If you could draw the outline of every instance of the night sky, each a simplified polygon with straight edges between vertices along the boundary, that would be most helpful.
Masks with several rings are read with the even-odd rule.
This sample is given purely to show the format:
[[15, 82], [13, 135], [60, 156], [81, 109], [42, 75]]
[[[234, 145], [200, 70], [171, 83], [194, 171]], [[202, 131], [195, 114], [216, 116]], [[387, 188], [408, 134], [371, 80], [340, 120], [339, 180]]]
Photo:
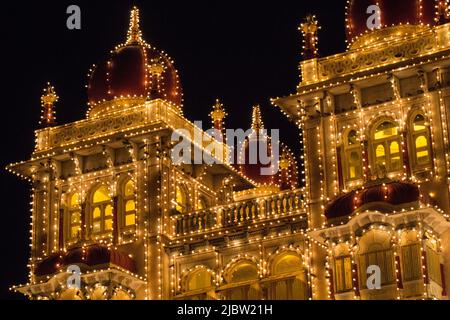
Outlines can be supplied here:
[[[85, 118], [87, 72], [92, 65], [104, 58], [111, 49], [125, 41], [130, 9], [136, 4], [141, 10], [141, 26], [145, 40], [159, 49], [166, 51], [172, 58], [179, 73], [184, 94], [184, 114], [190, 121], [203, 120], [205, 124], [210, 125], [209, 113], [216, 98], [221, 98], [229, 115], [225, 125], [230, 128], [250, 128], [252, 104], [260, 104], [266, 128], [279, 128], [282, 140], [295, 151], [299, 149], [297, 129], [284, 118], [280, 111], [271, 105], [268, 99], [293, 93], [299, 81], [298, 65], [301, 58], [301, 34], [296, 28], [308, 13], [316, 14], [322, 28], [319, 34], [319, 49], [322, 56], [345, 51], [344, 0], [321, 0], [273, 1], [265, 3], [258, 1], [207, 1], [203, 0], [187, 1], [83, 1], [68, 1], [13, 1], [1, 4], [2, 107], [2, 127], [3, 133], [1, 167], [2, 186], [0, 281], [0, 299], [22, 299], [21, 295], [8, 292], [9, 286], [27, 283], [29, 247], [30, 201], [29, 184], [3, 170], [7, 164], [29, 159], [33, 149], [34, 131], [38, 126], [40, 114], [40, 96], [47, 81], [51, 81], [61, 99], [55, 109], [59, 125]], [[79, 5], [82, 12], [82, 30], [66, 29], [66, 8], [73, 3]]]

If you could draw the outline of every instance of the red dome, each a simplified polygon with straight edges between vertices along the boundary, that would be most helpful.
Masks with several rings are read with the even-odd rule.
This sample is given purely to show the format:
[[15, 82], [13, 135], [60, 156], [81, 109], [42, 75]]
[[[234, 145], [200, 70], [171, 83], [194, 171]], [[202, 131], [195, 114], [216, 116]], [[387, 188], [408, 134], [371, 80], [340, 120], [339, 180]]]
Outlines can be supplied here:
[[102, 102], [121, 97], [141, 97], [147, 99], [163, 99], [179, 107], [182, 102], [182, 93], [177, 72], [170, 58], [164, 53], [147, 44], [142, 38], [139, 28], [139, 13], [137, 9], [133, 9], [131, 16], [130, 28], [126, 44], [119, 46], [113, 50], [108, 58], [96, 66], [90, 76], [88, 87], [88, 98], [90, 106], [94, 106]]
[[[283, 189], [297, 188], [297, 180], [298, 174], [295, 158], [285, 145], [280, 145], [280, 156], [279, 167], [277, 171], [273, 161], [271, 138], [265, 135], [261, 114], [259, 106], [255, 106], [253, 109], [252, 133], [245, 141], [238, 155], [238, 159], [240, 160], [238, 168], [243, 175], [260, 185], [275, 185]], [[267, 160], [260, 157], [261, 153], [266, 155], [271, 161], [267, 164]], [[261, 146], [267, 143], [267, 147], [260, 151]], [[272, 172], [272, 174], [262, 174], [262, 169], [269, 173]], [[255, 154], [251, 157], [250, 151]]]
[[348, 41], [352, 42], [354, 38], [368, 32], [367, 21], [371, 14], [367, 12], [368, 6], [378, 4], [381, 11], [381, 20], [382, 26], [390, 26], [402, 24], [419, 25], [423, 24], [428, 25], [435, 25], [438, 23], [440, 14], [439, 13], [439, 4], [443, 0], [404, 0], [400, 1], [392, 0], [348, 0], [346, 16], [347, 30], [347, 35]]
[[80, 248], [75, 248], [70, 250], [66, 253], [57, 253], [52, 255], [41, 261], [36, 265], [35, 272], [37, 276], [51, 275], [57, 273], [61, 267], [65, 267], [76, 264], [83, 264], [91, 267], [104, 265], [113, 264], [134, 273], [136, 272], [136, 268], [135, 261], [126, 254], [122, 252], [100, 245], [91, 245], [91, 246]]
[[419, 201], [421, 199], [421, 195], [418, 186], [412, 183], [398, 182], [391, 182], [384, 184], [380, 184], [363, 189], [352, 191], [337, 198], [328, 204], [325, 210], [325, 215], [327, 219], [333, 219], [348, 216], [361, 207], [369, 203], [382, 202], [396, 206], [397, 205], [405, 204]]

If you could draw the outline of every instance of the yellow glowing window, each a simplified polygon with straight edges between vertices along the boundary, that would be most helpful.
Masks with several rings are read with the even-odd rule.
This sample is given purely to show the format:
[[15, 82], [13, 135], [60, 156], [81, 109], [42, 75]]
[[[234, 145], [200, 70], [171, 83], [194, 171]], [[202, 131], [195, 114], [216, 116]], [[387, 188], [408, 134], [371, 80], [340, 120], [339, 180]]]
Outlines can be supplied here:
[[125, 209], [125, 226], [130, 226], [135, 225], [136, 221], [135, 211], [136, 209], [135, 202], [134, 200], [130, 200], [126, 202]]
[[99, 220], [98, 222], [94, 222], [93, 225], [92, 231], [95, 233], [97, 233], [101, 231], [101, 226]]
[[135, 205], [135, 201], [133, 200], [129, 200], [128, 202], [127, 200], [126, 207], [126, 212], [134, 211], [136, 209]]
[[113, 209], [111, 205], [107, 205], [109, 206], [106, 206], [105, 211], [105, 216], [112, 216], [113, 212]]
[[110, 201], [110, 198], [108, 190], [106, 187], [102, 186], [94, 193], [93, 202], [95, 203], [99, 203], [103, 202]]
[[428, 141], [425, 136], [420, 136], [418, 137], [417, 137], [415, 142], [416, 146], [417, 149], [424, 148], [428, 147]]
[[353, 179], [357, 177], [356, 171], [356, 167], [352, 166], [349, 169], [349, 174], [351, 179]]
[[134, 213], [132, 214], [126, 215], [125, 222], [125, 224], [128, 228], [128, 226], [132, 226], [136, 224], [136, 217]]
[[94, 209], [93, 214], [93, 219], [97, 219], [101, 218], [101, 212], [100, 207], [99, 209], [98, 207]]
[[416, 132], [426, 130], [425, 121], [425, 119], [422, 114], [421, 116], [420, 114], [416, 116], [414, 120], [414, 131]]
[[71, 215], [71, 223], [74, 224], [80, 223], [81, 219], [81, 215], [80, 212], [73, 212]]
[[126, 183], [125, 187], [124, 196], [127, 197], [134, 196], [135, 188], [134, 182], [131, 180], [130, 180]]
[[391, 155], [395, 154], [400, 153], [400, 150], [399, 143], [395, 141], [390, 144], [390, 153]]
[[106, 220], [105, 221], [105, 230], [108, 231], [112, 230], [113, 229], [112, 226], [113, 222], [112, 219], [108, 219]]
[[79, 198], [78, 193], [75, 193], [71, 196], [69, 206], [70, 208], [74, 208], [74, 207], [78, 206], [79, 202]]
[[186, 196], [185, 194], [179, 186], [177, 186], [176, 191], [176, 210], [179, 212], [184, 213], [186, 209]]
[[199, 198], [201, 199], [198, 199], [198, 203], [197, 208], [198, 210], [202, 210], [206, 209], [206, 204], [204, 199], [203, 198]]
[[397, 136], [398, 132], [398, 130], [393, 123], [387, 122], [385, 122], [379, 126], [375, 132], [375, 140], [379, 140], [389, 138], [395, 136]]
[[376, 157], [379, 158], [384, 158], [386, 154], [385, 151], [385, 147], [382, 145], [378, 145], [376, 149]]

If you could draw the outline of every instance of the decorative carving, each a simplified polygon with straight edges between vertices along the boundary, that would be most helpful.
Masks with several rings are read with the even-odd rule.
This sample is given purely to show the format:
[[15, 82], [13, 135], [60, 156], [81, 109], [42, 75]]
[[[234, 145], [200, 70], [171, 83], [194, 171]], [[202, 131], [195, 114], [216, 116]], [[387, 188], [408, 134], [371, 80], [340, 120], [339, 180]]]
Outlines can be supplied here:
[[415, 40], [410, 40], [397, 45], [393, 44], [372, 51], [365, 49], [356, 52], [352, 51], [345, 54], [336, 56], [330, 59], [319, 60], [318, 64], [319, 74], [319, 81], [325, 81], [329, 79], [353, 73], [360, 71], [367, 70], [420, 56], [435, 51], [437, 47], [435, 38], [433, 33]]

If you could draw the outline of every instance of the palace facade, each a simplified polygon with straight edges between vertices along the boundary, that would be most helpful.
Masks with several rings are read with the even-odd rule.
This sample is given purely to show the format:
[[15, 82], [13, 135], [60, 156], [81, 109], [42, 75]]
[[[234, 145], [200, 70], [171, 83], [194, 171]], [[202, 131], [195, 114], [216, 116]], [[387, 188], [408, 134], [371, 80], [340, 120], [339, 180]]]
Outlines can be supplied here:
[[[194, 136], [198, 129], [183, 116], [181, 85], [173, 62], [167, 54], [146, 43], [139, 27], [139, 10], [133, 9], [126, 43], [116, 47], [105, 60], [91, 70], [88, 87], [89, 109], [84, 120], [60, 126], [56, 126], [54, 106], [58, 99], [53, 87], [49, 86], [42, 97], [42, 128], [36, 131], [36, 146], [30, 160], [9, 165], [8, 170], [30, 182], [32, 195], [29, 274], [29, 283], [11, 288], [33, 299], [90, 300], [161, 299], [213, 299], [236, 300], [275, 299], [301, 300], [332, 299], [447, 299], [450, 280], [450, 41], [449, 3], [441, 0], [376, 1], [354, 0], [348, 2], [346, 20], [348, 47], [346, 52], [322, 58], [318, 54], [318, 21], [311, 15], [300, 27], [304, 40], [301, 80], [294, 94], [271, 101], [299, 130], [303, 154], [294, 154], [283, 144], [280, 148], [279, 169], [273, 175], [261, 176], [262, 163], [233, 165], [229, 156], [248, 157], [250, 143], [264, 138], [264, 126], [259, 106], [252, 107], [251, 132], [240, 151], [227, 146], [224, 122], [227, 112], [218, 100], [211, 111], [213, 126], [220, 135], [210, 139], [223, 151], [221, 156], [209, 150], [207, 144], [192, 141], [192, 146], [219, 160], [212, 164], [176, 164], [170, 154], [176, 144], [170, 137], [180, 128]], [[367, 7], [379, 5], [382, 25], [371, 31], [367, 29]], [[380, 268], [381, 290], [367, 288], [368, 267], [374, 265]], [[71, 285], [74, 267], [80, 270], [81, 287]]]

